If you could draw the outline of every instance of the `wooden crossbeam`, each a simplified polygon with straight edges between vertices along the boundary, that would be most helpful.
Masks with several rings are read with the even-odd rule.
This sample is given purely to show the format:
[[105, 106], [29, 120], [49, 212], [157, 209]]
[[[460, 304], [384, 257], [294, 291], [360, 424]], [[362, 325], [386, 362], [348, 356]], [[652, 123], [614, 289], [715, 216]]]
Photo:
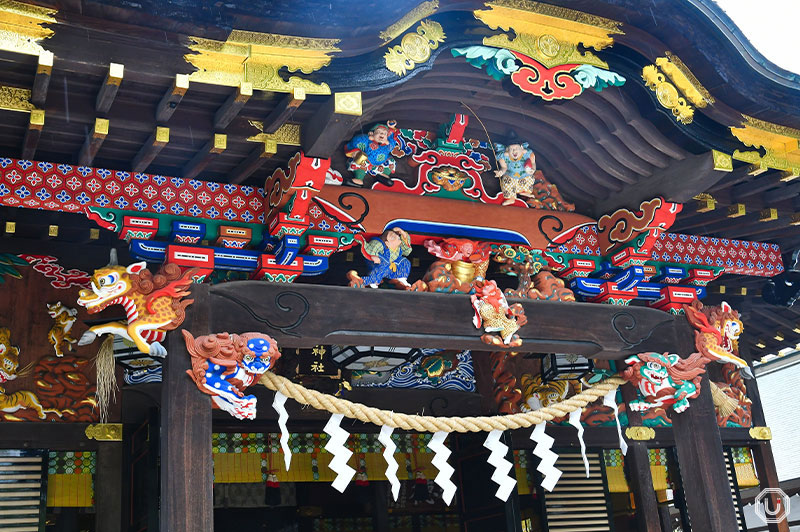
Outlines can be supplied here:
[[781, 326], [786, 328], [796, 334], [800, 334], [800, 322], [793, 322], [775, 313], [763, 308], [752, 307], [751, 312], [760, 316]]
[[261, 144], [250, 153], [247, 158], [234, 169], [230, 175], [230, 182], [236, 184], [241, 183], [244, 181], [257, 170], [270, 158], [277, 152], [277, 143], [274, 141], [268, 141]]
[[131, 162], [131, 166], [134, 172], [144, 172], [146, 169], [161, 150], [169, 141], [169, 128], [158, 126], [155, 131], [148, 139]]
[[172, 85], [165, 93], [158, 105], [155, 116], [158, 123], [166, 123], [175, 111], [189, 87], [189, 75], [185, 74], [177, 74], [175, 80]]
[[202, 148], [184, 168], [184, 177], [190, 179], [195, 177], [223, 151], [227, 148], [227, 136], [224, 134], [214, 134], [213, 138]]
[[247, 82], [242, 82], [215, 114], [214, 121], [214, 127], [216, 131], [224, 130], [239, 113], [253, 93], [253, 88], [251, 83]]
[[96, 112], [100, 114], [104, 114], [108, 112], [115, 98], [122, 80], [124, 71], [124, 65], [116, 63], [111, 63], [105, 79], [96, 99], [95, 108]]
[[45, 111], [41, 110], [31, 110], [30, 115], [29, 124], [24, 138], [21, 156], [22, 159], [33, 159], [35, 155], [36, 150], [44, 124], [45, 116]]
[[331, 157], [339, 148], [361, 115], [361, 92], [353, 93], [337, 93], [330, 97], [317, 113], [307, 120], [303, 127], [302, 147], [305, 154], [310, 157], [327, 159]]
[[87, 135], [78, 157], [79, 164], [83, 166], [90, 166], [93, 160], [108, 134], [109, 128], [109, 119], [97, 118], [92, 129]]
[[294, 88], [291, 93], [288, 93], [275, 107], [263, 122], [263, 133], [270, 134], [274, 134], [284, 124], [289, 120], [299, 106], [305, 101], [306, 96], [304, 88]]
[[44, 107], [51, 78], [52, 69], [54, 61], [54, 53], [45, 50], [40, 52], [36, 74], [31, 94], [31, 102], [38, 107]]

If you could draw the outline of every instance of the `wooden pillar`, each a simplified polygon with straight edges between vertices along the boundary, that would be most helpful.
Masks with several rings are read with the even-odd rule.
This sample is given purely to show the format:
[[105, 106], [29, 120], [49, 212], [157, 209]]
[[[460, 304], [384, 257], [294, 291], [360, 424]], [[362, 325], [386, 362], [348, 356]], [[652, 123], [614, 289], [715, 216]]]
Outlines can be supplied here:
[[680, 470], [689, 514], [693, 530], [708, 532], [729, 532], [738, 530], [737, 518], [726, 470], [721, 440], [707, 374], [704, 374], [701, 386], [701, 393], [697, 398], [690, 401], [690, 407], [681, 414], [671, 414]]
[[95, 521], [97, 530], [112, 532], [120, 532], [122, 528], [122, 486], [123, 448], [122, 442], [99, 442], [97, 450], [97, 466], [94, 487], [96, 515]]
[[[774, 457], [769, 440], [751, 446], [754, 462], [758, 476], [760, 489], [771, 488], [780, 488]], [[759, 391], [756, 379], [745, 380], [747, 395], [751, 402], [751, 411], [753, 426], [767, 426]], [[780, 523], [772, 523], [767, 525], [768, 532], [789, 532], [788, 518]], [[740, 345], [742, 356], [752, 367], [752, 359], [746, 346]], [[777, 498], [773, 493], [770, 497], [770, 508], [775, 509], [777, 505]]]
[[209, 333], [208, 285], [194, 285], [192, 292], [194, 303], [187, 308], [186, 319], [179, 329], [168, 334], [168, 354], [164, 362], [161, 410], [161, 499], [160, 532], [213, 532], [213, 486], [211, 401], [209, 396], [201, 393], [185, 372], [191, 367], [190, 358], [179, 330], [184, 328], [192, 332], [195, 337]]
[[[629, 447], [625, 459], [625, 465], [628, 471], [629, 485], [634, 496], [636, 511], [637, 528], [639, 532], [662, 532], [661, 528], [658, 503], [653, 486], [652, 473], [650, 467], [648, 448], [645, 442], [641, 441], [628, 440]], [[623, 398], [627, 404], [636, 397], [636, 391], [631, 384], [627, 384], [621, 388]], [[630, 426], [642, 426], [641, 413], [628, 410], [628, 420]]]

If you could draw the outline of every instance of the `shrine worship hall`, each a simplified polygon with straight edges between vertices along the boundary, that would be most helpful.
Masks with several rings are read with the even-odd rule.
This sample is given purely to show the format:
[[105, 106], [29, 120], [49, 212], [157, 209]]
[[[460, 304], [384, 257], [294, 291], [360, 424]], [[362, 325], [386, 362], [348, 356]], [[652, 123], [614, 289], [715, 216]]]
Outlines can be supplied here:
[[[17, 532], [783, 532], [800, 530], [788, 504], [800, 484], [785, 481], [777, 451], [791, 417], [772, 418], [760, 375], [792, 359], [800, 347], [800, 78], [766, 59], [714, 0], [363, 0], [1, 0], [0, 5], [0, 531]], [[800, 407], [796, 390], [780, 397], [782, 413]]]

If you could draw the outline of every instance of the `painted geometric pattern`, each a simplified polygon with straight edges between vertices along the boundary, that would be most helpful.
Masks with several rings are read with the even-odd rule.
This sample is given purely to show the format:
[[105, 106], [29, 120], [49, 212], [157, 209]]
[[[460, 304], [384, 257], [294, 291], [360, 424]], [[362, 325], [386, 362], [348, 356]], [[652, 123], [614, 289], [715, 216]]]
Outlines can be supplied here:
[[263, 189], [244, 185], [224, 184], [198, 180], [71, 165], [6, 158], [0, 158], [0, 204], [8, 206], [71, 212], [84, 212], [90, 207], [128, 211], [252, 223], [264, 223]]
[[[725, 273], [769, 277], [779, 274], [784, 270], [780, 248], [777, 244], [703, 236], [672, 233], [662, 233], [654, 243], [651, 252], [652, 261], [702, 266], [720, 266], [725, 268]], [[580, 228], [569, 241], [554, 247], [555, 251], [572, 254], [600, 256], [596, 225], [588, 225]]]
[[[327, 467], [333, 457], [324, 447], [328, 434], [297, 433], [291, 434], [289, 444], [292, 454], [292, 465], [288, 472], [284, 470], [278, 433], [214, 433], [212, 437], [212, 448], [214, 463], [214, 483], [263, 482], [271, 470], [280, 482], [295, 482], [332, 481], [336, 474]], [[382, 455], [383, 447], [377, 440], [377, 434], [352, 434], [346, 446], [355, 453], [350, 461], [353, 467], [364, 466], [369, 480], [385, 480], [385, 463]], [[394, 434], [393, 439], [398, 448], [395, 455], [399, 463], [413, 459], [413, 466], [435, 476], [436, 471], [430, 463], [432, 454], [427, 447], [431, 434]]]
[[95, 452], [51, 451], [49, 454], [48, 474], [94, 474], [96, 470], [96, 456]]
[[62, 451], [62, 452], [49, 452], [47, 495], [47, 507], [90, 507], [94, 506], [93, 476], [96, 470], [96, 454], [92, 452], [82, 452]]

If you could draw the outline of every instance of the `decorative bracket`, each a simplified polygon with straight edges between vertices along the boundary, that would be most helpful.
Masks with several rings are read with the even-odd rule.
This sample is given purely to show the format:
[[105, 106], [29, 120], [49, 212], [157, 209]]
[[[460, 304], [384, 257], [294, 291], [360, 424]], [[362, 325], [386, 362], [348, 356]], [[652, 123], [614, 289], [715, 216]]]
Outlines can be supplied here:
[[654, 429], [650, 427], [638, 426], [633, 426], [626, 428], [625, 434], [628, 439], [636, 441], [647, 441], [655, 439], [655, 433]]
[[757, 440], [761, 440], [768, 441], [772, 439], [772, 434], [770, 428], [765, 426], [755, 426], [749, 429], [749, 433], [750, 437]]
[[120, 423], [102, 423], [98, 424], [91, 424], [86, 427], [85, 434], [87, 438], [99, 441], [122, 441], [123, 431], [123, 425]]

